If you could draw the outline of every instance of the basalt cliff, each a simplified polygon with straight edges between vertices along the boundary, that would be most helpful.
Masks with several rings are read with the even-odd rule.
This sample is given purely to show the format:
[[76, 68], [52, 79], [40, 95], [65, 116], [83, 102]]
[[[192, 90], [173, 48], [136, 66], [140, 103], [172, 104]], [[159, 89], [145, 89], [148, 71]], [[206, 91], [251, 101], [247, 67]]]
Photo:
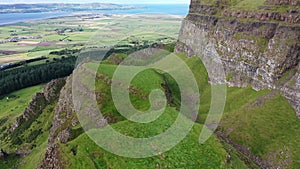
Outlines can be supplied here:
[[[214, 142], [198, 145], [198, 135], [194, 134], [192, 138], [193, 147], [187, 144], [174, 155], [184, 156], [185, 153], [192, 153], [181, 161], [186, 167], [177, 166], [173, 168], [194, 168], [189, 166], [194, 163], [200, 168], [199, 164], [207, 164], [203, 167], [219, 168], [223, 165], [229, 168], [299, 168], [300, 163], [299, 150], [300, 138], [298, 134], [300, 130], [299, 119], [294, 116], [294, 111], [300, 119], [300, 0], [294, 0], [192, 0], [188, 16], [184, 19], [177, 43], [175, 47], [175, 52], [180, 53], [184, 52], [188, 57], [197, 56], [203, 57], [213, 55], [219, 57], [225, 72], [225, 81], [221, 79], [209, 79], [211, 83], [226, 83], [232, 87], [237, 87], [227, 91], [227, 100], [223, 118], [213, 138]], [[37, 168], [79, 168], [141, 168], [131, 166], [137, 166], [153, 164], [152, 167], [146, 166], [146, 168], [171, 168], [174, 163], [179, 163], [177, 157], [164, 167], [160, 164], [168, 163], [168, 155], [164, 154], [146, 159], [129, 159], [110, 154], [104, 150], [87, 137], [77, 115], [74, 103], [74, 89], [78, 90], [80, 95], [97, 100], [100, 109], [108, 112], [102, 118], [98, 120], [100, 128], [109, 125], [119, 125], [129, 131], [129, 127], [126, 121], [113, 106], [110, 90], [112, 81], [109, 73], [122, 59], [113, 54], [107, 60], [109, 64], [103, 72], [94, 75], [89, 68], [81, 68], [84, 75], [97, 77], [97, 88], [95, 99], [88, 84], [83, 82], [73, 86], [77, 68], [74, 74], [65, 79], [58, 79], [48, 84], [42, 92], [36, 94], [23, 114], [11, 125], [8, 135], [18, 136], [16, 141], [26, 138], [28, 134], [22, 134], [33, 124], [42, 124], [50, 118], [51, 125], [39, 128], [48, 136], [44, 146], [33, 145], [35, 137], [24, 145], [32, 143], [33, 151], [27, 151], [21, 155], [26, 156], [32, 152], [44, 150], [42, 158], [38, 163]], [[210, 92], [206, 74], [198, 58], [187, 58], [183, 55], [193, 72], [198, 73], [198, 81], [202, 84], [204, 96], [210, 97], [204, 90]], [[165, 91], [168, 103], [176, 108], [176, 102], [180, 100], [173, 85], [168, 77], [164, 75], [160, 85]], [[149, 95], [135, 85], [128, 88], [130, 94], [139, 99], [133, 100], [139, 105]], [[204, 125], [203, 119], [209, 110], [209, 106], [203, 104], [197, 123]], [[192, 157], [200, 153], [197, 148], [204, 151], [205, 160], [199, 162]], [[91, 109], [85, 112], [93, 117], [97, 117], [95, 112]], [[0, 149], [0, 159], [9, 155]], [[215, 151], [223, 152], [218, 160]], [[145, 81], [140, 85], [147, 85], [151, 80]], [[213, 167], [213, 160], [219, 161]], [[206, 99], [207, 104], [210, 105], [210, 100]], [[190, 152], [196, 148], [197, 153]], [[203, 76], [206, 82], [202, 83]], [[213, 156], [210, 160], [207, 155]], [[114, 164], [123, 164], [118, 167]], [[209, 148], [204, 146], [214, 145]], [[134, 133], [139, 131], [133, 129]]]
[[[226, 76], [226, 83], [230, 86], [244, 87], [251, 86], [256, 90], [262, 90], [268, 88], [274, 91], [261, 97], [256, 98], [254, 101], [245, 103], [245, 107], [253, 107], [257, 108], [261, 105], [265, 105], [269, 100], [273, 100], [280, 97], [279, 92], [293, 105], [298, 117], [300, 117], [300, 27], [300, 1], [282, 0], [267, 0], [257, 4], [256, 1], [249, 1], [250, 4], [241, 5], [236, 1], [223, 0], [207, 1], [191, 0], [190, 12], [183, 22], [175, 52], [184, 52], [190, 57], [196, 55], [201, 56], [205, 46], [213, 46], [213, 51], [207, 51], [219, 56], [223, 64]], [[48, 146], [44, 158], [38, 168], [67, 168], [68, 164], [63, 158], [62, 146], [66, 145], [83, 133], [73, 108], [72, 97], [72, 75], [67, 79], [65, 87], [61, 90], [60, 97], [54, 112], [54, 118], [48, 141]], [[276, 152], [268, 150], [262, 154], [256, 153], [252, 150], [256, 147], [252, 147], [248, 138], [240, 138], [230, 135], [233, 131], [237, 132], [254, 126], [239, 126], [235, 124], [231, 124], [231, 118], [234, 122], [235, 117], [229, 117], [230, 127], [220, 134], [221, 139], [230, 144], [241, 153], [239, 158], [249, 159], [261, 168], [289, 168], [293, 163], [298, 164], [295, 160], [291, 162], [291, 158], [298, 159], [288, 148], [276, 149]], [[96, 77], [109, 86], [110, 82], [107, 77], [103, 76]], [[83, 86], [80, 86], [83, 95], [89, 93], [88, 89]], [[244, 134], [255, 140], [257, 135], [245, 132]], [[104, 99], [103, 92], [98, 93], [100, 102]], [[265, 132], [269, 130], [264, 128], [259, 128], [257, 132]], [[240, 143], [235, 140], [242, 140], [245, 139], [245, 143]], [[279, 135], [285, 135], [280, 130]], [[77, 154], [72, 151], [74, 158]], [[264, 140], [268, 140], [269, 136], [266, 136]], [[288, 154], [282, 159], [284, 153]], [[247, 114], [252, 110], [246, 110]], [[278, 130], [277, 125], [273, 129]], [[266, 126], [271, 125], [271, 123], [267, 123]], [[109, 123], [116, 123], [114, 120]], [[251, 119], [255, 122], [255, 117]], [[275, 137], [271, 134], [270, 138]], [[274, 142], [278, 141], [277, 137]]]
[[282, 0], [250, 1], [246, 3], [240, 3], [240, 1], [218, 0], [192, 0], [189, 13], [183, 22], [178, 42], [176, 48], [176, 52], [184, 52], [189, 56], [202, 54], [194, 50], [200, 46], [199, 38], [204, 38], [208, 40], [204, 43], [212, 43], [223, 64], [227, 76], [226, 81], [229, 86], [245, 87], [250, 85], [256, 90], [261, 90], [266, 88], [275, 89], [281, 92], [293, 106], [296, 111], [298, 117], [300, 118], [300, 0]]

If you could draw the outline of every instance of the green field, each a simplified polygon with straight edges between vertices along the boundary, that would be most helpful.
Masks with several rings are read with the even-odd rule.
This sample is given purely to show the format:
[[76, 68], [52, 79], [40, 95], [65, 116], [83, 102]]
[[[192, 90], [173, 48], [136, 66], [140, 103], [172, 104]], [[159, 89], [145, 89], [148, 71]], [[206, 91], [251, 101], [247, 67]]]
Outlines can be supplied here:
[[5, 41], [17, 37], [21, 38], [26, 37], [18, 42], [6, 42], [0, 45], [0, 52], [14, 52], [16, 53], [2, 55], [0, 58], [0, 64], [24, 60], [43, 56], [52, 51], [61, 48], [68, 48], [73, 47], [82, 48], [82, 45], [88, 45], [93, 44], [99, 46], [113, 46], [117, 44], [122, 40], [137, 34], [142, 35], [144, 40], [154, 41], [162, 37], [166, 37], [176, 39], [180, 28], [182, 17], [168, 17], [151, 15], [147, 16], [143, 15], [112, 15], [92, 18], [85, 16], [78, 16], [63, 18], [59, 18], [48, 20], [36, 21], [32, 21], [32, 23], [19, 23], [8, 26], [0, 26], [0, 41]]

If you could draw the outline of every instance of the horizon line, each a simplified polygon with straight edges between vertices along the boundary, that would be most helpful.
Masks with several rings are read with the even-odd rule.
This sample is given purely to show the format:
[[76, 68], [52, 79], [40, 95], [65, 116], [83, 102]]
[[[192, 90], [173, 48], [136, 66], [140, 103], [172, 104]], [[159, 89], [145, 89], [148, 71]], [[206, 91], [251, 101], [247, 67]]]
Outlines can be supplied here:
[[101, 2], [103, 3], [99, 2], [75, 2], [77, 3], [69, 2], [45, 2], [29, 3], [24, 2], [20, 3], [0, 3], [0, 5], [15, 5], [26, 4], [30, 5], [39, 4], [106, 4], [123, 5], [157, 5], [155, 4], [160, 5], [177, 5], [175, 4], [180, 5], [189, 5], [189, 3], [139, 3], [141, 4], [137, 3], [123, 3], [125, 4], [117, 3], [107, 3]]

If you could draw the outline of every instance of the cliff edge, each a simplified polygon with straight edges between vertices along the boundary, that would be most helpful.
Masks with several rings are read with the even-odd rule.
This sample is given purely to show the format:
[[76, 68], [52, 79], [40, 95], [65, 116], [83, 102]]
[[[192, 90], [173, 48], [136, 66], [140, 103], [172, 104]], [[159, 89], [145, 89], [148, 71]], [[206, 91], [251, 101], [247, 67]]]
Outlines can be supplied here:
[[243, 0], [192, 0], [189, 13], [183, 22], [175, 52], [184, 52], [189, 56], [202, 54], [194, 50], [202, 45], [198, 38], [204, 38], [208, 40], [204, 42], [213, 44], [224, 66], [227, 77], [226, 79], [229, 86], [245, 87], [250, 85], [256, 90], [261, 90], [267, 88], [279, 90], [288, 100], [293, 106], [299, 119], [300, 117], [300, 14], [300, 0], [257, 0], [253, 1]]

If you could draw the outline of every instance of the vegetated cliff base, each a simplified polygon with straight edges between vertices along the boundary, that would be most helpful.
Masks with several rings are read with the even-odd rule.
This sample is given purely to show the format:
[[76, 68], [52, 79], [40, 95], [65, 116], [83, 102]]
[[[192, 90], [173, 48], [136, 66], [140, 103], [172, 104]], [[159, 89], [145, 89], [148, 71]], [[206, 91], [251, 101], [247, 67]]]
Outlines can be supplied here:
[[207, 1], [191, 0], [190, 11], [183, 23], [179, 38], [179, 42], [176, 47], [176, 52], [185, 52], [188, 56], [201, 55], [201, 53], [195, 51], [195, 47], [204, 44], [197, 44], [198, 40], [195, 38], [203, 38], [207, 39], [207, 43], [213, 44], [223, 63], [227, 76], [227, 83], [232, 86], [244, 87], [251, 84], [254, 89], [259, 90], [268, 88], [280, 90], [293, 106], [297, 113], [297, 115], [300, 119], [300, 19], [300, 0], [273, 0], [235, 1], [223, 0]]

